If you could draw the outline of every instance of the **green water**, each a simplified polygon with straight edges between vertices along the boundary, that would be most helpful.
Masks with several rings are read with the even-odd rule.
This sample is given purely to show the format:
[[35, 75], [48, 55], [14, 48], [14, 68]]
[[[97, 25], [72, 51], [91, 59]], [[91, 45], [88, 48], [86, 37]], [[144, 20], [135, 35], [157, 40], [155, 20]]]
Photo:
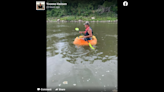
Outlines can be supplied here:
[[[80, 35], [77, 31], [73, 30], [77, 27], [81, 30], [79, 31], [84, 31], [85, 29], [83, 23], [61, 23], [53, 22], [51, 23], [47, 23], [47, 88], [64, 88], [67, 90], [66, 92], [70, 90], [74, 90], [77, 92], [83, 91], [87, 91], [100, 90], [99, 92], [103, 92], [107, 91], [111, 89], [117, 89], [117, 23], [90, 23], [90, 26], [93, 30], [93, 34], [96, 36], [97, 40], [97, 45], [93, 47], [97, 48], [93, 51], [89, 46], [81, 47], [77, 47], [73, 44], [73, 40], [78, 36]], [[68, 84], [63, 84], [63, 80], [68, 82]]]

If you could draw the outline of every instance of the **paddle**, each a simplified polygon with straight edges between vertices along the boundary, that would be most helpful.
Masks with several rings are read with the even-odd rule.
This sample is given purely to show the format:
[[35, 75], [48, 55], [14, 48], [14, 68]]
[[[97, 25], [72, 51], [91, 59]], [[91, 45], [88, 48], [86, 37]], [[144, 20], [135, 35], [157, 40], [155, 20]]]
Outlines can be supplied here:
[[[75, 28], [76, 31], [79, 31], [79, 28]], [[81, 34], [82, 36], [82, 33]]]
[[[91, 44], [90, 44], [88, 40], [87, 41], [89, 45], [92, 49], [96, 49], [94, 48], [93, 48]], [[79, 28], [75, 28], [76, 31], [79, 31]], [[82, 33], [81, 34], [82, 36]]]

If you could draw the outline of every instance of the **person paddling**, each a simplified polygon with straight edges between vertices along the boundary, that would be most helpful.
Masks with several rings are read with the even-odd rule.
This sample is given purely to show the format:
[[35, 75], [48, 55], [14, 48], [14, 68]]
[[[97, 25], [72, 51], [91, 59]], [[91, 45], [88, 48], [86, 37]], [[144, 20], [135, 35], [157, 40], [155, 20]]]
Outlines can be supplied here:
[[80, 39], [86, 40], [84, 41], [91, 40], [92, 40], [93, 31], [91, 27], [89, 26], [89, 22], [85, 22], [87, 23], [84, 23], [86, 29], [84, 30], [86, 31], [79, 31], [79, 33], [84, 33], [84, 36]]

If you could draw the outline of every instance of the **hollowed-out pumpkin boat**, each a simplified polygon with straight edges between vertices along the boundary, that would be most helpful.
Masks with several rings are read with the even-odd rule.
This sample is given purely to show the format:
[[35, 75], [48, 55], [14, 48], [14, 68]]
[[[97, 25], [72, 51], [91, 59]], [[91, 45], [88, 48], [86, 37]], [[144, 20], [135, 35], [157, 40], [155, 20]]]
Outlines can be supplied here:
[[[88, 46], [89, 45], [89, 43], [92, 45], [96, 45], [97, 44], [97, 40], [96, 37], [94, 35], [92, 36], [92, 40], [88, 40], [88, 42], [82, 39], [79, 39], [83, 37], [82, 35], [78, 37], [75, 38], [74, 42], [72, 43], [76, 45], [79, 45], [79, 46]], [[89, 42], [89, 43], [88, 42]]]

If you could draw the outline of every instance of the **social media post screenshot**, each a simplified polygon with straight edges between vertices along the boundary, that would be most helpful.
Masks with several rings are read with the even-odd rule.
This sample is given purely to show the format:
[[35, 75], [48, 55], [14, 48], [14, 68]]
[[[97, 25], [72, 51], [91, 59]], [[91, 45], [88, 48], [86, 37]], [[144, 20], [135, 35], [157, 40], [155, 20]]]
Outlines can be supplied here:
[[117, 44], [118, 38], [117, 33], [118, 27], [118, 15], [117, 10], [118, 12], [117, 0], [48, 0], [44, 2], [46, 3], [41, 2], [37, 2], [36, 8], [39, 13], [41, 8], [41, 11], [45, 10], [46, 14], [46, 56], [46, 70], [45, 68], [46, 74], [46, 88], [42, 89], [38, 87], [38, 91], [44, 91], [44, 90], [52, 92], [117, 92], [118, 87], [117, 72], [117, 61], [118, 55]]

